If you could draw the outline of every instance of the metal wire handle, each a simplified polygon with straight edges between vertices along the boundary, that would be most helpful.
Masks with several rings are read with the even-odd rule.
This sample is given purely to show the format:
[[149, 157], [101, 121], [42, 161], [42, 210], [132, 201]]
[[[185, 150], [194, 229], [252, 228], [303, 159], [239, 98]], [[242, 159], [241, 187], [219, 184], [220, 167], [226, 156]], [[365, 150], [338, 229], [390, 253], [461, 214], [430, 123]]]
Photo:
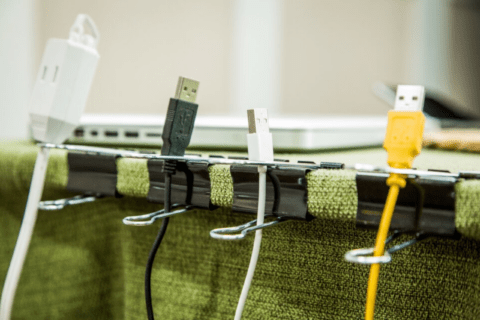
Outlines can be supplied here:
[[[418, 234], [412, 239], [404, 242], [385, 250], [384, 255], [380, 256], [369, 256], [374, 253], [374, 248], [365, 248], [352, 250], [347, 252], [344, 256], [345, 260], [349, 262], [361, 264], [365, 264], [390, 263], [392, 259], [391, 254], [403, 249], [427, 238], [428, 238], [428, 235]], [[387, 244], [402, 235], [402, 232], [396, 231], [384, 242]]]
[[49, 211], [60, 210], [67, 206], [80, 204], [92, 202], [98, 199], [99, 197], [98, 196], [84, 195], [80, 195], [70, 198], [55, 200], [43, 201], [39, 202], [38, 207], [39, 210]]
[[352, 250], [347, 252], [344, 257], [346, 261], [354, 263], [363, 264], [368, 264], [387, 263], [391, 262], [391, 256], [389, 252], [385, 250], [385, 254], [382, 256], [369, 256], [374, 253], [374, 248], [364, 248]]
[[247, 234], [257, 230], [272, 226], [283, 222], [288, 221], [286, 219], [281, 217], [277, 217], [276, 220], [271, 221], [260, 225], [256, 225], [257, 219], [251, 221], [245, 224], [239, 226], [223, 228], [218, 228], [210, 231], [210, 236], [215, 239], [222, 240], [241, 240], [245, 238]]
[[[125, 225], [134, 226], [145, 226], [152, 225], [156, 220], [187, 212], [195, 208], [194, 206], [187, 206], [184, 208], [179, 210], [167, 212], [163, 209], [158, 211], [147, 214], [134, 216], [130, 216], [126, 217], [122, 220]], [[181, 206], [180, 204], [174, 204], [171, 209], [177, 208]]]

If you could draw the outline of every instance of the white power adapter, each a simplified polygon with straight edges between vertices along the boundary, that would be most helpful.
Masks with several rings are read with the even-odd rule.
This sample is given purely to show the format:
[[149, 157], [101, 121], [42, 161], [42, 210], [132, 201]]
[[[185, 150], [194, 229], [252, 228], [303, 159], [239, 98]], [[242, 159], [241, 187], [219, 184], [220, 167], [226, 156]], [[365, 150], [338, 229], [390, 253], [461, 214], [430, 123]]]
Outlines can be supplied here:
[[[30, 126], [34, 139], [38, 141], [57, 144], [62, 143], [67, 139], [78, 124], [85, 107], [86, 102], [98, 61], [99, 55], [96, 49], [99, 37], [96, 26], [89, 16], [80, 13], [72, 26], [68, 40], [54, 39], [49, 40], [43, 56], [41, 65], [33, 91], [30, 106]], [[49, 149], [40, 147], [37, 157], [24, 216], [17, 241], [4, 285], [0, 303], [0, 320], [10, 320], [12, 309], [15, 294], [36, 221], [38, 205], [42, 195], [48, 161]], [[84, 33], [84, 23], [89, 25], [92, 35]]]
[[[38, 141], [58, 144], [64, 142], [78, 125], [81, 116], [83, 112], [99, 59], [99, 55], [96, 49], [99, 38], [98, 31], [92, 19], [84, 14], [79, 14], [70, 31], [69, 39], [49, 39], [44, 53], [30, 102], [30, 125], [34, 139]], [[89, 25], [92, 35], [84, 34], [84, 23]]]

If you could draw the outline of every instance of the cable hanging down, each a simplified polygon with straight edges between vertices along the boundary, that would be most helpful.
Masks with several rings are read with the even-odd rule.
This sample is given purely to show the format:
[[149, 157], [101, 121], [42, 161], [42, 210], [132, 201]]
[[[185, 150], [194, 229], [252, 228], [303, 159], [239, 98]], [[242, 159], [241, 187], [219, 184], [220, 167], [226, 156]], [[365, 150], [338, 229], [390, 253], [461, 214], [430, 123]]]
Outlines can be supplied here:
[[[153, 320], [154, 318], [151, 293], [151, 275], [154, 261], [157, 251], [161, 244], [166, 232], [169, 222], [170, 218], [166, 216], [163, 220], [159, 231], [151, 249], [148, 258], [146, 266], [145, 275], [145, 298], [146, 304], [147, 316], [149, 320]], [[171, 202], [170, 204], [171, 194], [171, 173], [166, 172], [165, 175], [165, 199], [164, 208], [165, 212], [170, 212], [171, 208]]]
[[[29, 111], [30, 127], [33, 137], [37, 141], [50, 144], [59, 144], [64, 142], [72, 133], [77, 126], [84, 110], [99, 58], [96, 48], [99, 38], [99, 34], [92, 19], [87, 15], [79, 14], [72, 27], [69, 39], [51, 39], [47, 42], [30, 101]], [[25, 260], [36, 222], [38, 206], [42, 196], [50, 148], [40, 146], [36, 161], [22, 224], [3, 288], [0, 305], [0, 320], [10, 320], [14, 299]], [[93, 36], [84, 34], [83, 24], [87, 23], [92, 30]]]
[[[264, 161], [273, 161], [273, 148], [272, 135], [269, 131], [267, 113], [267, 109], [252, 109], [247, 111], [249, 127], [249, 133], [247, 136], [249, 160]], [[240, 320], [243, 312], [250, 287], [252, 282], [258, 259], [262, 240], [262, 228], [255, 232], [254, 244], [247, 274], [237, 307], [234, 320]], [[257, 218], [257, 226], [264, 225], [266, 190], [266, 186], [267, 166], [258, 165], [259, 179], [259, 192]]]
[[[194, 80], [188, 79], [183, 77], [179, 77], [175, 97], [170, 99], [162, 135], [163, 143], [161, 151], [162, 156], [172, 156], [183, 157], [185, 154], [185, 150], [190, 142], [193, 131], [194, 123], [196, 117], [198, 106], [195, 102], [198, 90], [199, 82]], [[161, 227], [150, 251], [147, 262], [145, 272], [145, 296], [147, 315], [149, 320], [154, 320], [154, 315], [151, 292], [151, 276], [155, 257], [165, 235], [169, 222], [169, 216], [163, 219]], [[177, 161], [173, 159], [164, 159], [163, 170], [165, 175], [164, 194], [164, 216], [169, 214], [172, 208], [171, 201], [171, 178], [176, 170]]]
[[[394, 110], [389, 112], [388, 117], [388, 122], [384, 146], [388, 155], [387, 161], [390, 167], [400, 169], [411, 169], [414, 159], [421, 151], [425, 117], [422, 112], [425, 94], [425, 89], [421, 86], [398, 86]], [[403, 174], [391, 173], [387, 180], [387, 184], [390, 188], [382, 215], [376, 239], [373, 257], [379, 257], [384, 255], [385, 244], [400, 188], [405, 188], [407, 176]], [[373, 320], [374, 316], [374, 311], [380, 267], [380, 263], [375, 263], [371, 265], [368, 282], [365, 315], [365, 320]]]

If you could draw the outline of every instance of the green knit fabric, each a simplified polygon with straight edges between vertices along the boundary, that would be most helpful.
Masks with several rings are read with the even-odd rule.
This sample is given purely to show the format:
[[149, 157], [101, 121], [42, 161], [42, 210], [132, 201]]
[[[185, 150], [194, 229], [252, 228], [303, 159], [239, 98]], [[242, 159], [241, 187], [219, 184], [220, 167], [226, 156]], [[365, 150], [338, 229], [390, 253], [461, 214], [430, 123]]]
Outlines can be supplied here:
[[308, 205], [308, 211], [317, 217], [333, 219], [355, 219], [358, 200], [355, 179], [355, 171], [339, 170], [318, 170], [307, 173], [307, 177]]
[[[159, 223], [148, 227], [127, 227], [120, 221], [125, 216], [143, 214], [160, 209], [160, 205], [148, 203], [144, 197], [148, 191], [148, 171], [144, 160], [118, 159], [118, 192], [128, 196], [118, 199], [108, 198], [54, 212], [40, 212], [15, 301], [13, 319], [146, 319], [143, 289], [144, 269], [149, 250], [158, 230]], [[355, 229], [354, 220], [356, 205], [355, 174], [348, 171], [322, 170], [307, 174], [309, 210], [318, 218], [310, 222], [291, 221], [265, 230], [257, 268], [244, 313], [244, 319], [361, 319], [363, 314], [369, 267], [345, 262], [342, 257], [347, 250], [372, 246], [376, 232]], [[214, 211], [197, 210], [173, 217], [155, 262], [152, 279], [152, 293], [157, 319], [233, 319], [251, 254], [253, 236], [237, 243], [210, 239], [209, 231], [214, 228], [238, 225], [250, 220], [251, 216], [231, 212], [233, 188], [228, 166], [214, 166], [209, 168], [212, 185], [212, 203], [228, 208]], [[480, 319], [480, 243], [472, 238], [480, 239], [480, 184], [476, 181], [463, 181], [456, 185], [456, 224], [459, 231], [470, 238], [458, 240], [434, 238], [396, 253], [392, 262], [382, 267], [376, 307], [376, 319]], [[6, 274], [21, 222], [37, 149], [26, 143], [0, 144], [0, 234], [3, 240], [0, 249], [0, 274]], [[52, 151], [43, 199], [54, 199], [71, 196], [65, 189], [67, 178], [66, 152]], [[473, 170], [477, 162], [467, 154], [424, 149], [424, 163], [432, 168], [433, 159], [443, 159], [434, 167]], [[378, 163], [380, 151], [375, 149], [338, 152], [316, 155], [316, 161], [334, 161]], [[312, 156], [295, 156], [306, 159]]]
[[149, 176], [147, 164], [147, 160], [145, 159], [119, 158], [116, 163], [118, 175], [117, 176], [117, 190], [120, 194], [127, 195], [135, 197], [147, 197], [149, 189]]
[[232, 177], [230, 173], [230, 166], [226, 165], [216, 165], [212, 166], [209, 166], [209, 173], [211, 184], [211, 196], [210, 196], [212, 204], [217, 205], [223, 207], [232, 207], [233, 203], [233, 181]]
[[473, 238], [480, 239], [480, 181], [476, 180], [471, 180], [469, 181], [463, 181], [456, 184], [455, 193], [456, 191], [456, 219], [455, 224], [459, 232], [466, 236]]

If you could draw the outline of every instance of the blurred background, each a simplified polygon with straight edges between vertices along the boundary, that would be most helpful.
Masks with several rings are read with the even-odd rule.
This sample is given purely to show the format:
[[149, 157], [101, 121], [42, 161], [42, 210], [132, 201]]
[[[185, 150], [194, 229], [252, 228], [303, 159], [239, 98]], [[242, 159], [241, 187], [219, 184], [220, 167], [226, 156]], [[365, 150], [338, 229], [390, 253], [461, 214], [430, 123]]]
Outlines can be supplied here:
[[461, 110], [480, 115], [480, 58], [480, 2], [475, 0], [200, 0], [126, 0], [122, 1], [106, 0], [0, 0], [0, 139], [27, 138], [28, 101], [46, 42], [51, 37], [66, 38], [78, 12], [89, 14], [96, 23], [101, 35], [98, 50], [101, 57], [86, 108], [87, 113], [165, 113], [168, 99], [174, 94], [178, 75], [201, 81], [198, 101], [200, 114], [245, 114], [246, 108], [267, 107], [270, 113], [278, 115], [309, 114], [320, 116], [324, 114], [385, 114], [389, 106], [372, 94], [372, 85], [377, 81], [393, 84], [423, 84], [429, 92], [437, 93]]

